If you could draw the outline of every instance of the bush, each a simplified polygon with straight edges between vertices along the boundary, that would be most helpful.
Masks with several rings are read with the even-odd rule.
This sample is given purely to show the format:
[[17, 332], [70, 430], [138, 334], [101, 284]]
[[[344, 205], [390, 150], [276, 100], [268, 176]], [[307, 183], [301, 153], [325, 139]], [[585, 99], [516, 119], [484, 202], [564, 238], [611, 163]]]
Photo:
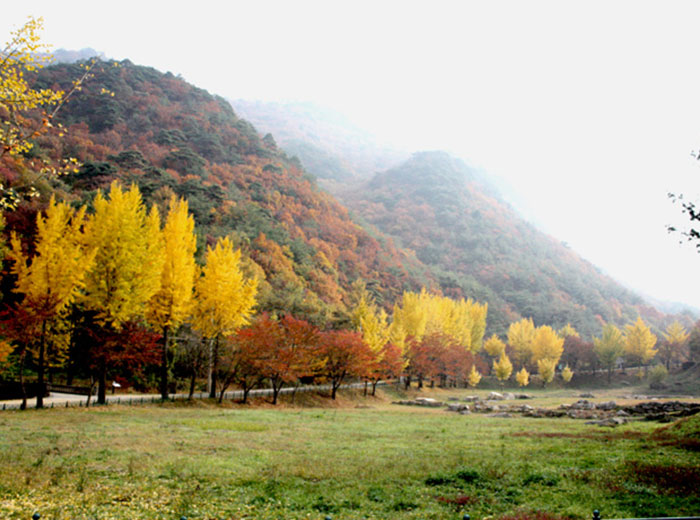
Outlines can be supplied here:
[[657, 385], [663, 382], [668, 376], [668, 372], [664, 365], [658, 364], [653, 367], [649, 372], [648, 378], [650, 385]]

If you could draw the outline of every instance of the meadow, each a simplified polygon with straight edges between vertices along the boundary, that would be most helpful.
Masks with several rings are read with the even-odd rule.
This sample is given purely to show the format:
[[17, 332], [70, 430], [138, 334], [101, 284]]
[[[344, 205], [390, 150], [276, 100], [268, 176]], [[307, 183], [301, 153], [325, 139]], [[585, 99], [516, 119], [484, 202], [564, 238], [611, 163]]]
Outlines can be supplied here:
[[[698, 436], [698, 421], [692, 419], [679, 428], [673, 425], [660, 434], [660, 424], [636, 420], [611, 430], [571, 419], [499, 418], [478, 414], [462, 415], [431, 409], [391, 405], [392, 389], [374, 398], [345, 393], [335, 405], [325, 398], [304, 397], [313, 401], [272, 407], [262, 402], [248, 406], [206, 403], [10, 411], [0, 414], [0, 510], [2, 519], [28, 519], [37, 511], [43, 520], [170, 519], [316, 518], [359, 519], [461, 519], [466, 512], [473, 519], [510, 517], [529, 518], [589, 518], [595, 508], [608, 518], [694, 515], [700, 511], [700, 456], [696, 444], [677, 442], [683, 436]], [[568, 398], [563, 394], [541, 394], [535, 404], [555, 404]]]

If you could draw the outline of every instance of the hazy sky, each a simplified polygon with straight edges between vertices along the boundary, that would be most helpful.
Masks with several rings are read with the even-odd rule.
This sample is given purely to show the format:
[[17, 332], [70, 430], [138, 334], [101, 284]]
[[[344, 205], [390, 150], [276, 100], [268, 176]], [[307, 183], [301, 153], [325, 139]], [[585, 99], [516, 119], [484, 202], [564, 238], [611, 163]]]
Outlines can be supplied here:
[[109, 2], [65, 1], [5, 2], [0, 21], [0, 35], [22, 24], [29, 14], [45, 17], [45, 40], [58, 48], [92, 47], [111, 57], [170, 71], [211, 92], [231, 98], [311, 101], [339, 110], [389, 144], [412, 150], [447, 149], [509, 183], [514, 204], [531, 220], [619, 280], [654, 297], [683, 301], [700, 307], [699, 254], [666, 232], [665, 223], [683, 223], [679, 208], [667, 200], [669, 190], [700, 196], [700, 165], [689, 153], [700, 148], [700, 2], [532, 1], [484, 2], [290, 1]]

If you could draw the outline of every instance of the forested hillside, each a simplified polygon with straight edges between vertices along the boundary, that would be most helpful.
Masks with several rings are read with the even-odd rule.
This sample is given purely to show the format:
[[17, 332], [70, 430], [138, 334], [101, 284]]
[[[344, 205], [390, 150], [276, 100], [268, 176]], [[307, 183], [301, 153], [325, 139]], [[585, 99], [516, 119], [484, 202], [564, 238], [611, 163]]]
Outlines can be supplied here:
[[597, 334], [604, 321], [625, 324], [640, 314], [658, 324], [662, 316], [636, 295], [622, 287], [561, 243], [542, 233], [525, 221], [472, 171], [465, 163], [442, 152], [426, 152], [417, 154], [401, 165], [378, 174], [368, 183], [347, 197], [347, 204], [381, 230], [397, 238], [400, 245], [413, 250], [421, 261], [432, 267], [444, 291], [455, 296], [467, 295], [490, 303], [489, 323], [493, 331], [503, 332], [510, 322], [523, 317], [532, 317], [535, 323], [545, 323], [560, 327], [570, 322], [587, 336]]
[[[379, 301], [390, 303], [405, 289], [417, 289], [432, 282], [422, 265], [381, 236], [372, 236], [350, 219], [348, 211], [327, 193], [317, 188], [315, 179], [304, 171], [299, 161], [279, 150], [272, 135], [261, 137], [252, 125], [236, 115], [228, 102], [186, 83], [182, 79], [125, 61], [100, 64], [84, 90], [75, 94], [55, 118], [67, 128], [64, 136], [40, 136], [30, 154], [56, 161], [70, 155], [82, 163], [79, 172], [39, 185], [45, 197], [52, 193], [75, 203], [91, 201], [98, 189], [106, 189], [114, 179], [137, 184], [147, 204], [156, 203], [163, 209], [172, 193], [185, 197], [196, 220], [200, 255], [206, 243], [213, 244], [216, 237], [233, 234], [237, 247], [242, 247], [249, 270], [265, 279], [260, 288], [258, 311], [289, 312], [323, 326], [345, 322], [351, 282], [361, 277]], [[71, 81], [82, 74], [81, 64], [61, 64], [42, 69], [34, 86], [67, 89]], [[26, 239], [30, 236], [35, 212], [43, 204], [38, 200], [8, 216], [8, 230], [20, 230]], [[18, 187], [26, 180], [7, 170], [2, 173]]]

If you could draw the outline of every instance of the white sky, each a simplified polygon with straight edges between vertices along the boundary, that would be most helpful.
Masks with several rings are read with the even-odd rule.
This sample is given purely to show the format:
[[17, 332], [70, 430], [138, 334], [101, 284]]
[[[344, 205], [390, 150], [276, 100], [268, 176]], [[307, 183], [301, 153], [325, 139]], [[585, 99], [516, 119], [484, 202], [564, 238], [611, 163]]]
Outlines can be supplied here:
[[622, 282], [658, 298], [683, 301], [700, 307], [698, 272], [700, 256], [665, 231], [665, 224], [683, 222], [679, 209], [666, 200], [668, 190], [700, 195], [700, 165], [689, 153], [700, 148], [700, 2], [660, 1], [435, 1], [206, 1], [182, 3], [171, 1], [35, 1], [3, 3], [0, 21], [0, 41], [31, 14], [45, 17], [45, 40], [58, 48], [78, 49], [89, 46], [107, 55], [179, 74], [199, 87], [230, 98], [310, 101], [337, 109], [390, 144], [411, 150], [446, 149], [479, 166], [512, 186], [511, 200], [528, 218]]

